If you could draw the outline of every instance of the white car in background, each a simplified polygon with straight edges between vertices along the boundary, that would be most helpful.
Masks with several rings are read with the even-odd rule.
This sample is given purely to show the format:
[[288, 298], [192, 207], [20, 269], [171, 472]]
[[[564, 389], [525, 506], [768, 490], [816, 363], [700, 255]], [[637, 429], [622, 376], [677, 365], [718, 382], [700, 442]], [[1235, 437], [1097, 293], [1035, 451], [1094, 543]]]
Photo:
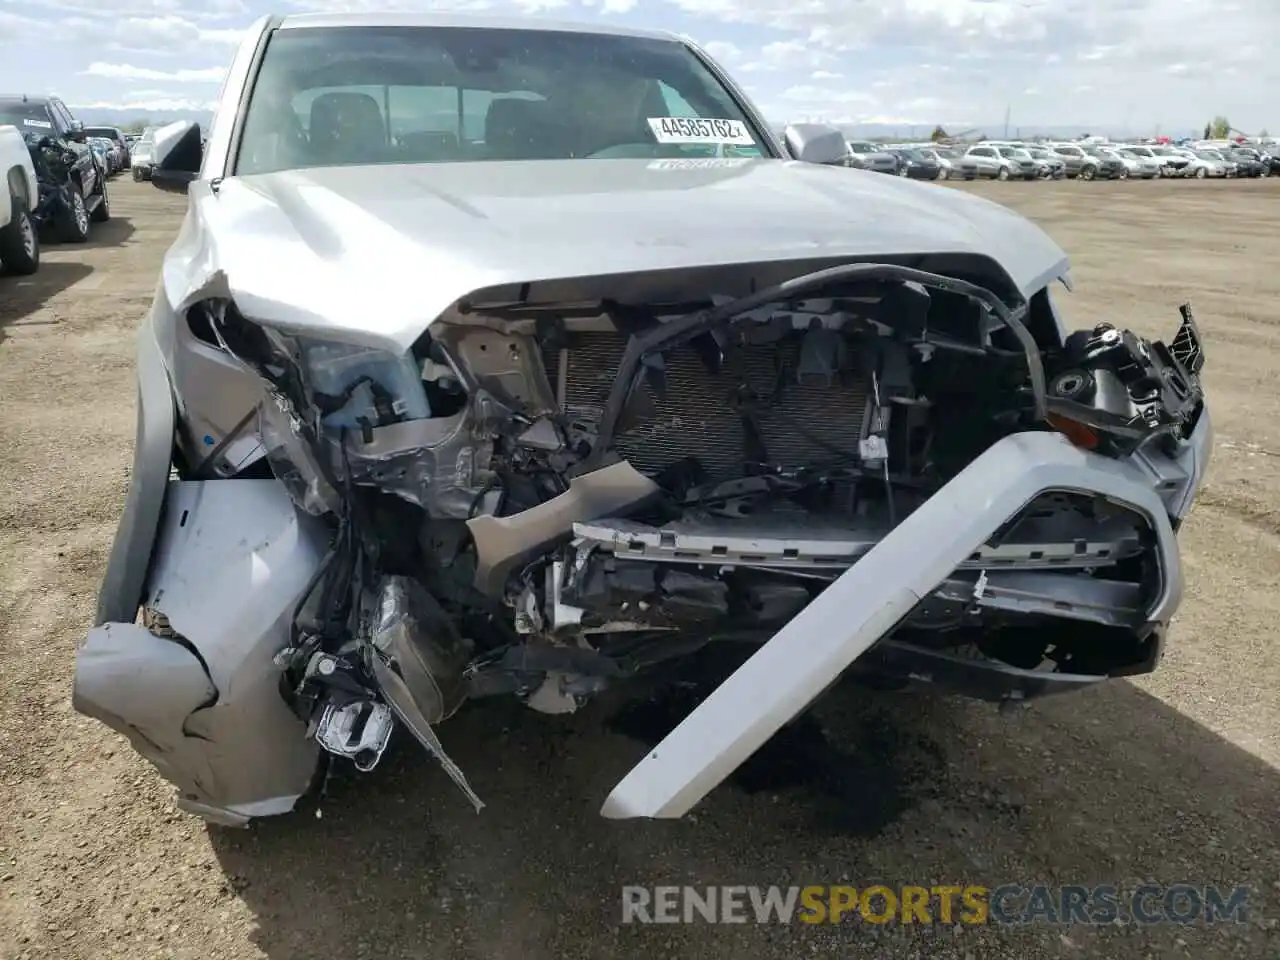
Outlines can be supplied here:
[[40, 250], [38, 233], [31, 216], [39, 202], [39, 190], [33, 162], [24, 135], [13, 125], [0, 125], [0, 172], [4, 173], [8, 188], [6, 197], [0, 197], [0, 262], [8, 271], [18, 274], [34, 274], [38, 268]]
[[1166, 176], [1173, 175], [1173, 170], [1169, 164], [1172, 157], [1166, 154], [1159, 153], [1155, 147], [1143, 144], [1122, 144], [1118, 149], [1144, 161], [1149, 161], [1155, 164], [1156, 176]]
[[132, 177], [134, 181], [150, 180], [153, 167], [154, 136], [157, 127], [147, 127], [141, 137], [131, 148], [131, 167]]

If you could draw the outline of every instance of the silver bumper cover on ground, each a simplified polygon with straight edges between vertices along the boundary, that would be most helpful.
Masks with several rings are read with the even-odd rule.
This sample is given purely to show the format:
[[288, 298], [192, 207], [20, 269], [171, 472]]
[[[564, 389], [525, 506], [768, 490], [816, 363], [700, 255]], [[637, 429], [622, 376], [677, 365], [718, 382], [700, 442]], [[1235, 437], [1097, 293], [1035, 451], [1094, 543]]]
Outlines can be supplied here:
[[[1147, 616], [1148, 621], [1166, 623], [1180, 601], [1184, 584], [1172, 521], [1149, 468], [1140, 458], [1117, 460], [1080, 450], [1056, 433], [1017, 433], [994, 444], [892, 531], [766, 643], [629, 772], [607, 798], [600, 813], [607, 818], [677, 818], [685, 814], [781, 728], [800, 713], [856, 660], [944, 582], [970, 555], [1039, 494], [1056, 491], [1095, 493], [1138, 511], [1155, 531], [1161, 590]], [[1206, 414], [1197, 430], [1202, 443], [1210, 432]]]

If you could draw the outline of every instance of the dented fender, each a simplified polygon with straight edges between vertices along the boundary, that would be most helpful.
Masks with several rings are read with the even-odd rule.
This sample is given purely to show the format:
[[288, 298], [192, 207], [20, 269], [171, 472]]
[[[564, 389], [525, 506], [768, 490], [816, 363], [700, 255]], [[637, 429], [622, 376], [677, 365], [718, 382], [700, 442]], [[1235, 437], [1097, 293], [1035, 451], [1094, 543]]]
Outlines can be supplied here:
[[318, 748], [280, 694], [275, 654], [289, 643], [294, 608], [321, 563], [327, 547], [327, 527], [296, 509], [281, 484], [273, 479], [168, 482], [143, 601], [148, 627], [124, 621], [97, 625], [77, 654], [73, 698], [74, 709], [101, 721], [129, 738], [135, 748], [178, 788], [178, 806], [222, 823], [243, 823], [250, 817], [287, 812], [309, 787], [317, 765]]

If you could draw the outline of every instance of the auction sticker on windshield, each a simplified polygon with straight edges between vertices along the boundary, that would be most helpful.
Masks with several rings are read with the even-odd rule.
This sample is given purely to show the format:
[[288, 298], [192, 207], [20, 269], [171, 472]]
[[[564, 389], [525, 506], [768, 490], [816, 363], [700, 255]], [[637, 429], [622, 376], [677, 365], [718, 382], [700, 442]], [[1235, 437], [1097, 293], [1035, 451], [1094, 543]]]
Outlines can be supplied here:
[[23, 125], [44, 129], [52, 129], [52, 123], [49, 121], [45, 121], [27, 118], [23, 120]]
[[755, 142], [745, 124], [738, 120], [677, 117], [658, 117], [647, 120], [657, 141], [664, 144], [700, 144], [754, 146]]

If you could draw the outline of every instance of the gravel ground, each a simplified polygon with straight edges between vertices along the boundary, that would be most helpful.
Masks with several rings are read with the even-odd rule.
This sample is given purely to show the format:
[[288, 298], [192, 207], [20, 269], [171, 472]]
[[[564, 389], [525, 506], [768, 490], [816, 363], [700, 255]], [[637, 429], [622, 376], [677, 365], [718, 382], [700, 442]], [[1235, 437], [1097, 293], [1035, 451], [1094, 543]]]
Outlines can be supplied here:
[[[86, 629], [127, 480], [134, 420], [133, 331], [154, 290], [161, 255], [177, 227], [183, 200], [129, 181], [114, 184], [115, 219], [83, 246], [48, 247], [37, 277], [0, 277], [0, 958], [416, 958], [795, 957], [826, 954], [875, 957], [1280, 957], [1280, 653], [1273, 628], [1280, 619], [1280, 394], [1272, 385], [1280, 350], [1275, 238], [1280, 216], [1280, 180], [1235, 183], [982, 184], [965, 188], [999, 199], [1040, 221], [1073, 255], [1077, 292], [1066, 300], [1073, 321], [1122, 320], [1152, 334], [1171, 334], [1179, 300], [1192, 297], [1207, 338], [1209, 386], [1219, 441], [1210, 481], [1183, 533], [1189, 592], [1159, 673], [1006, 714], [956, 700], [843, 691], [682, 823], [610, 823], [595, 816], [601, 800], [667, 718], [592, 709], [567, 719], [533, 716], [505, 703], [469, 710], [448, 725], [448, 746], [489, 806], [479, 817], [413, 749], [395, 751], [369, 779], [336, 779], [320, 809], [239, 831], [210, 828], [174, 810], [168, 789], [119, 737], [70, 710], [72, 654]], [[620, 925], [621, 885], [843, 883], [855, 884], [1243, 884], [1252, 887], [1251, 916], [1243, 925], [980, 926]]]

